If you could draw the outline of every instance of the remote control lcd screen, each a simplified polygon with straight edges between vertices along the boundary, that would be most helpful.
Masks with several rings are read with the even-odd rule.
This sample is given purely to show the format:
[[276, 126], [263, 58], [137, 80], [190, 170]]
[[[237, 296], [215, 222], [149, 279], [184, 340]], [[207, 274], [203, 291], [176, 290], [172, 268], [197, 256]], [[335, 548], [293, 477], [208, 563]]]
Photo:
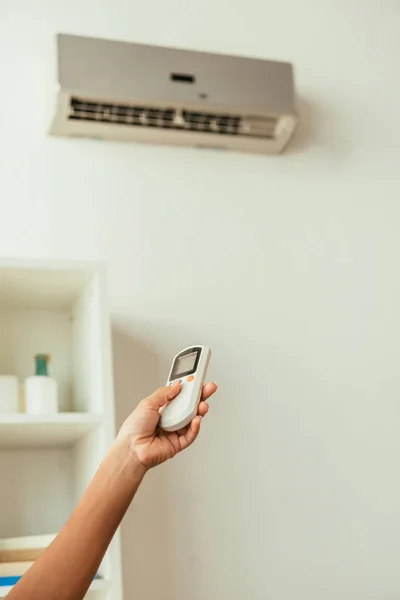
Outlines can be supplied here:
[[174, 371], [178, 374], [185, 373], [193, 370], [196, 362], [197, 352], [192, 353], [181, 357], [177, 360]]

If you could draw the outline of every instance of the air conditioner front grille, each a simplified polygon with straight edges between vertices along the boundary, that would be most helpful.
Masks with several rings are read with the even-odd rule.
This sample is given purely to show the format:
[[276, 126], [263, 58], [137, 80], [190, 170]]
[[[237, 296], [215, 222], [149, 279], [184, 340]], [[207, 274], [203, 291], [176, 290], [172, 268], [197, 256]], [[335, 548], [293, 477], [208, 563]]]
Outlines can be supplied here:
[[277, 121], [276, 117], [255, 117], [213, 113], [169, 108], [165, 109], [142, 105], [115, 104], [103, 102], [96, 102], [75, 97], [70, 100], [68, 119], [73, 120], [139, 127], [144, 127], [192, 131], [225, 135], [236, 135], [250, 137], [274, 138]]

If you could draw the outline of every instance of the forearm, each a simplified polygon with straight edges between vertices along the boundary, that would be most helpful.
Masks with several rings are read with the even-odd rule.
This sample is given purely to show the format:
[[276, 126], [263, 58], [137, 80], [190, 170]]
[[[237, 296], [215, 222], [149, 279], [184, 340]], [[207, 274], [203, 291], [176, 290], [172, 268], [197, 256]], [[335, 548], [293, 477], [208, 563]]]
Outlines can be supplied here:
[[94, 577], [108, 547], [145, 474], [145, 470], [141, 464], [132, 460], [127, 445], [115, 444], [111, 449], [77, 507], [55, 540], [28, 572], [13, 589], [7, 597], [11, 600], [82, 600]]

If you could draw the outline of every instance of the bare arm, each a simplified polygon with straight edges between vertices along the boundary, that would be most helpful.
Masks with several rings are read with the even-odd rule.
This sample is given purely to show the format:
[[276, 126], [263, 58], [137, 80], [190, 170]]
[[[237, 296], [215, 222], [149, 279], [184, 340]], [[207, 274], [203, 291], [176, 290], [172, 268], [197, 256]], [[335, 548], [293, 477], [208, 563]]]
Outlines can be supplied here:
[[147, 470], [173, 457], [193, 443], [199, 433], [201, 418], [209, 411], [205, 400], [217, 390], [215, 384], [206, 384], [203, 393], [203, 400], [199, 406], [199, 413], [188, 427], [177, 433], [166, 433], [158, 430], [159, 409], [179, 392], [180, 386], [162, 388], [140, 403], [138, 407], [125, 422], [116, 440], [77, 507], [55, 540], [7, 596], [8, 600], [82, 600], [92, 581], [107, 549]]

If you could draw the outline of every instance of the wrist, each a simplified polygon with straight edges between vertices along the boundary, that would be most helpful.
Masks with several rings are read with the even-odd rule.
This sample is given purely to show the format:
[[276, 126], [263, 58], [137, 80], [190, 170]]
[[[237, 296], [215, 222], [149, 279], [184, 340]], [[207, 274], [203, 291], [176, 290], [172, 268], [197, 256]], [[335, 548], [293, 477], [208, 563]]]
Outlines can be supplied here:
[[122, 439], [123, 440], [116, 440], [111, 447], [105, 459], [106, 464], [108, 469], [113, 475], [122, 485], [127, 484], [137, 488], [147, 471], [146, 467], [141, 463], [136, 454], [131, 448], [128, 442]]

